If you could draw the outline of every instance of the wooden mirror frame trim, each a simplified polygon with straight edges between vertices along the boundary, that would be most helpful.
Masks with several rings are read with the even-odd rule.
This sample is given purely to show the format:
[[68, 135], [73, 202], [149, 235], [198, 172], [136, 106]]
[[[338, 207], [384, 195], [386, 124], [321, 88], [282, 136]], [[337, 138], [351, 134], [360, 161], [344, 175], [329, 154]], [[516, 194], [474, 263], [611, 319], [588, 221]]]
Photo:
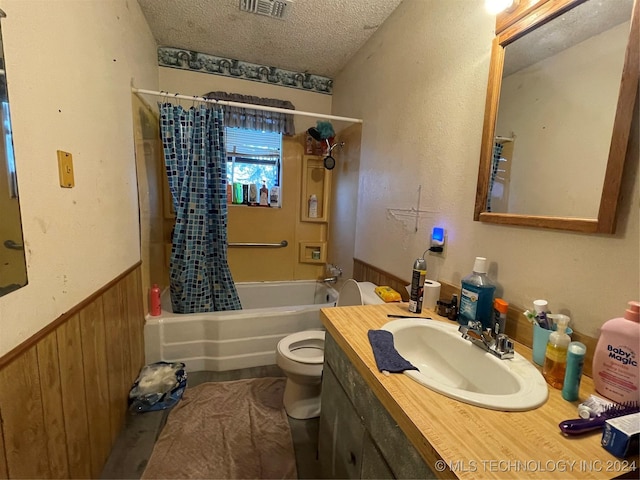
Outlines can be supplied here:
[[474, 220], [488, 223], [525, 226], [590, 233], [601, 233], [610, 234], [615, 233], [617, 205], [634, 109], [638, 94], [639, 59], [640, 55], [640, 23], [639, 0], [635, 0], [632, 14], [630, 33], [625, 55], [617, 106], [599, 210], [597, 218], [582, 218], [543, 216], [485, 212], [493, 150], [493, 144], [504, 61], [504, 47], [535, 28], [547, 22], [586, 0], [523, 0], [515, 11], [498, 16], [496, 23], [496, 36], [493, 40], [483, 128], [482, 141], [474, 215]]

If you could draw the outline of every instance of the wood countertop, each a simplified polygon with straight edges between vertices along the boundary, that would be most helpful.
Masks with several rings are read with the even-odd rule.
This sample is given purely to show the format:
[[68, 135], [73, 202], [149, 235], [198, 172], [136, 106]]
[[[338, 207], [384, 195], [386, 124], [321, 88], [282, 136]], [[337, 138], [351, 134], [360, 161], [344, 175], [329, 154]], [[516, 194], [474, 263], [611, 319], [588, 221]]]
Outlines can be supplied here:
[[[557, 424], [565, 419], [578, 418], [577, 405], [594, 392], [593, 379], [582, 376], [578, 402], [567, 402], [562, 398], [561, 391], [550, 387], [548, 400], [543, 406], [526, 412], [506, 412], [490, 410], [460, 402], [430, 390], [402, 374], [384, 375], [378, 371], [367, 335], [368, 329], [378, 329], [391, 320], [386, 314], [410, 315], [407, 302], [392, 304], [326, 308], [320, 311], [323, 324], [436, 475], [443, 478], [478, 479], [482, 478], [511, 479], [585, 478], [594, 479], [613, 478], [629, 473], [638, 466], [638, 455], [624, 460], [612, 455], [601, 447], [601, 430], [574, 437], [563, 436]], [[421, 316], [455, 324], [429, 310], [423, 310]], [[531, 361], [531, 349], [516, 343], [516, 351]], [[637, 471], [627, 478], [638, 478]]]

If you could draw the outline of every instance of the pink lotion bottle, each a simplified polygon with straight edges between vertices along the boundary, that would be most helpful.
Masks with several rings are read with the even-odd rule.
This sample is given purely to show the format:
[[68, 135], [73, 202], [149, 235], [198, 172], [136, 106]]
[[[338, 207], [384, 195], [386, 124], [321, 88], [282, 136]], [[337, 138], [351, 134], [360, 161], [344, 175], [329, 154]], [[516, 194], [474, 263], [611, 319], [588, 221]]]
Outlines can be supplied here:
[[624, 317], [611, 319], [603, 324], [593, 357], [593, 378], [596, 391], [605, 397], [618, 403], [636, 401], [640, 398], [639, 386], [640, 368], [640, 302], [630, 301]]

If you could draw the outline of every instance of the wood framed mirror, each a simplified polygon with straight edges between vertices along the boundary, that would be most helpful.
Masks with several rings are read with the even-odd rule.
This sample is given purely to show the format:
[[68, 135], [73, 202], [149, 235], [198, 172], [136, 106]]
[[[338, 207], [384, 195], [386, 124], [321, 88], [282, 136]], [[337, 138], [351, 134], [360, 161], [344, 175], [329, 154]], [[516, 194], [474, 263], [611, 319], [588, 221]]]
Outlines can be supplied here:
[[[475, 205], [474, 220], [490, 223], [536, 227], [590, 233], [614, 233], [618, 200], [628, 142], [638, 94], [639, 52], [639, 0], [622, 0], [611, 3], [594, 0], [521, 0], [516, 10], [497, 16], [496, 33], [492, 47]], [[583, 32], [585, 27], [600, 27], [597, 32]], [[580, 70], [586, 66], [594, 67], [597, 74]], [[603, 82], [609, 82], [611, 93], [604, 93]], [[616, 41], [620, 53], [617, 61], [613, 45]], [[599, 79], [601, 72], [608, 72], [609, 79]], [[603, 19], [614, 13], [608, 24]], [[570, 56], [580, 52], [577, 61]], [[587, 198], [584, 193], [591, 193], [593, 198]], [[536, 57], [538, 50], [546, 52]]]
[[[0, 297], [27, 285], [27, 270], [24, 247], [15, 159], [14, 156], [6, 70], [1, 28], [0, 29], [0, 220]], [[7, 15], [0, 9], [0, 19]]]

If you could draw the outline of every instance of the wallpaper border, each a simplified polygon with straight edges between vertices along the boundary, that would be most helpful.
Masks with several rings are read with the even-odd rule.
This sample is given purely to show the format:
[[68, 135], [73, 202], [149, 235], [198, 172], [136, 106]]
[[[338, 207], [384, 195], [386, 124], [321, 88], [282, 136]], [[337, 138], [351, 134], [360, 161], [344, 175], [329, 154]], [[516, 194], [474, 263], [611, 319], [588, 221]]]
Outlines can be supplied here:
[[276, 67], [251, 63], [172, 47], [158, 47], [158, 62], [159, 66], [181, 69], [265, 83], [304, 90], [312, 92], [332, 95], [333, 80], [327, 77], [281, 69]]

